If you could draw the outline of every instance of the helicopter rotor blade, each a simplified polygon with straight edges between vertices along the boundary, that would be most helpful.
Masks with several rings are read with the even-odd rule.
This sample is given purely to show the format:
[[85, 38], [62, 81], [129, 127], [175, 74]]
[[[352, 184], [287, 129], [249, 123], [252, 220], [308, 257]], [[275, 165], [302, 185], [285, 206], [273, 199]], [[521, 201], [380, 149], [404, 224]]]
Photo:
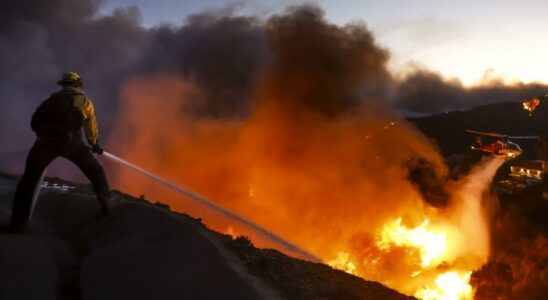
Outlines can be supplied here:
[[541, 139], [537, 136], [507, 136], [507, 138], [512, 139], [523, 139], [536, 140]]
[[466, 132], [474, 134], [482, 135], [492, 137], [505, 138], [508, 136], [500, 134], [496, 133], [488, 133], [476, 131], [470, 130], [466, 130]]

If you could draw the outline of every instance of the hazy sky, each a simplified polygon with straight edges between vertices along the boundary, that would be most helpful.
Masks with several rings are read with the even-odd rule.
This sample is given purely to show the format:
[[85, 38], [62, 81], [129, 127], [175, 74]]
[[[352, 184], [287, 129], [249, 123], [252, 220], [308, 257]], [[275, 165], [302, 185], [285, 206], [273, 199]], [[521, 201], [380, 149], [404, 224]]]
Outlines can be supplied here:
[[252, 0], [245, 1], [213, 0], [190, 1], [186, 0], [107, 0], [101, 12], [108, 13], [117, 7], [136, 5], [140, 8], [145, 26], [152, 26], [164, 22], [181, 24], [187, 15], [211, 8], [221, 8], [233, 3], [241, 3], [240, 14], [256, 14], [264, 16], [281, 11], [287, 6], [308, 2], [318, 3], [325, 11], [328, 20], [341, 25], [358, 20], [364, 21], [374, 33], [379, 44], [389, 49], [392, 55], [390, 66], [395, 75], [403, 72], [413, 65], [425, 66], [441, 73], [446, 77], [455, 77], [467, 84], [478, 83], [484, 76], [501, 77], [508, 81], [519, 80], [527, 82], [536, 81], [548, 82], [548, 59], [544, 58], [548, 51], [548, 1], [536, 0], [508, 1], [498, 0], [455, 1], [443, 0], [354, 0], [280, 1]]

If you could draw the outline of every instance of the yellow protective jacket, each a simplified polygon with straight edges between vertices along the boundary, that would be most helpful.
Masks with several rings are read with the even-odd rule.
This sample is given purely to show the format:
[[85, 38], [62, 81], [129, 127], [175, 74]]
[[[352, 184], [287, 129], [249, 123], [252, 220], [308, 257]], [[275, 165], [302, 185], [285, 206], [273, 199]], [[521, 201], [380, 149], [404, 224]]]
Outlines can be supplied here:
[[[65, 87], [60, 91], [53, 94], [40, 105], [32, 116], [31, 125], [32, 130], [36, 132], [37, 136], [42, 137], [50, 137], [62, 135], [68, 130], [75, 130], [80, 131], [80, 128], [70, 128], [74, 125], [83, 127], [88, 141], [91, 146], [97, 144], [98, 134], [98, 127], [95, 116], [94, 109], [91, 99], [83, 94], [79, 89], [71, 87]], [[65, 109], [72, 109], [73, 113], [81, 113], [77, 120], [72, 119], [69, 111]], [[71, 123], [72, 121], [81, 122], [80, 124], [75, 123]]]
[[98, 136], [98, 127], [95, 116], [94, 107], [92, 102], [90, 98], [83, 94], [75, 94], [73, 105], [79, 109], [82, 113], [84, 121], [83, 124], [84, 130], [89, 143], [94, 146], [97, 142]]

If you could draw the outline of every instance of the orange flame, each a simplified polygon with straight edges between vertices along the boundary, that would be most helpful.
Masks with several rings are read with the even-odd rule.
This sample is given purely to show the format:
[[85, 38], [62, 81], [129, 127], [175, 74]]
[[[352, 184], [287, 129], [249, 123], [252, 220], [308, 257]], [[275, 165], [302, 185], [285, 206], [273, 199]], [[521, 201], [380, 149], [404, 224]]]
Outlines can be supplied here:
[[[453, 196], [453, 207], [444, 212], [435, 210], [424, 213], [425, 219], [414, 227], [405, 225], [402, 218], [386, 222], [375, 238], [377, 242], [373, 248], [368, 242], [369, 249], [365, 254], [359, 254], [363, 249], [363, 244], [349, 252], [355, 255], [351, 260], [349, 255], [342, 255], [330, 264], [345, 271], [349, 264], [356, 266], [351, 272], [369, 279], [373, 278], [414, 295], [418, 298], [425, 300], [435, 299], [460, 300], [473, 299], [474, 291], [470, 283], [470, 274], [486, 262], [489, 250], [488, 243], [487, 224], [480, 201], [480, 197], [503, 160], [487, 160], [456, 187]], [[361, 259], [365, 259], [364, 264], [355, 264]], [[393, 259], [398, 261], [397, 266], [393, 267]]]
[[522, 102], [523, 108], [524, 109], [529, 111], [529, 116], [533, 116], [532, 115], [533, 112], [540, 103], [540, 101], [538, 98], [534, 98], [534, 99]]
[[[446, 261], [453, 261], [449, 250], [450, 234], [451, 230], [441, 227], [434, 227], [430, 224], [428, 219], [415, 228], [411, 228], [401, 225], [401, 217], [394, 222], [387, 224], [383, 230], [378, 241], [379, 248], [383, 250], [388, 250], [394, 246], [414, 248], [419, 250], [419, 255], [421, 260], [419, 269], [410, 274], [411, 278], [420, 278], [423, 272], [428, 272], [430, 268], [435, 268], [446, 263]], [[469, 282], [471, 271], [462, 272], [454, 271], [448, 271], [438, 275], [433, 283], [426, 282], [423, 287], [413, 293], [417, 298], [425, 300], [465, 300], [472, 299], [473, 294], [473, 290]]]
[[419, 249], [420, 253], [422, 267], [428, 267], [434, 264], [440, 263], [444, 253], [447, 251], [447, 234], [446, 230], [429, 228], [429, 220], [427, 219], [420, 225], [411, 229], [401, 225], [402, 218], [398, 218], [395, 222], [388, 224], [384, 227], [377, 245], [380, 249], [385, 250], [389, 249], [393, 245], [398, 246], [413, 247]]
[[[454, 205], [444, 210], [437, 210], [427, 205], [413, 184], [408, 181], [405, 166], [409, 159], [420, 158], [431, 162], [442, 176], [446, 172], [443, 160], [435, 146], [412, 126], [385, 107], [362, 106], [341, 118], [326, 117], [291, 101], [281, 103], [272, 98], [268, 89], [259, 92], [260, 98], [267, 98], [257, 105], [248, 120], [235, 120], [200, 118], [186, 113], [184, 109], [199, 92], [192, 84], [181, 78], [170, 76], [158, 76], [128, 81], [124, 90], [121, 112], [112, 142], [112, 149], [128, 160], [138, 162], [143, 167], [192, 189], [319, 256], [333, 266], [368, 279], [382, 282], [404, 292], [414, 294], [426, 289], [441, 289], [454, 275], [439, 277], [448, 272], [457, 272], [460, 276], [482, 265], [488, 254], [488, 242], [484, 215], [479, 203], [486, 179], [477, 187], [472, 181], [461, 183], [454, 194]], [[145, 194], [148, 200], [167, 202], [173, 209], [203, 218], [207, 225], [215, 229], [250, 236], [257, 246], [277, 247], [261, 239], [245, 228], [182, 199], [177, 195], [146, 179], [123, 169], [115, 169], [113, 182], [116, 187], [134, 194]], [[465, 245], [469, 239], [475, 239], [474, 250]], [[494, 169], [490, 164], [485, 169]]]
[[355, 275], [356, 267], [355, 263], [350, 260], [349, 257], [350, 257], [349, 253], [345, 252], [339, 252], [338, 251], [337, 256], [334, 260], [329, 261], [328, 264], [334, 268], [347, 272], [347, 273]]
[[456, 300], [473, 299], [473, 290], [469, 282], [470, 278], [472, 272], [461, 273], [455, 272], [447, 272], [438, 276], [435, 281], [435, 286], [430, 287], [419, 290], [415, 294], [416, 297], [423, 300]]

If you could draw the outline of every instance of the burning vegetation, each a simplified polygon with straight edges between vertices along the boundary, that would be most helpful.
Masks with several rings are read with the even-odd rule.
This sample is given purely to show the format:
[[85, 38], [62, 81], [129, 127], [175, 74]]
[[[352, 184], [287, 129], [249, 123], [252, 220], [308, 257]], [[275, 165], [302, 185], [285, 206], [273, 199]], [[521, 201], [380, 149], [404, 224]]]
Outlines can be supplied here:
[[534, 98], [534, 99], [524, 101], [523, 103], [522, 101], [523, 109], [529, 111], [529, 117], [530, 115], [531, 117], [533, 112], [540, 103], [540, 101], [538, 98]]
[[[489, 218], [484, 205], [489, 198], [488, 187], [502, 160], [487, 159], [457, 183], [446, 180], [447, 169], [436, 146], [400, 116], [383, 96], [390, 87], [390, 77], [386, 69], [388, 54], [376, 45], [369, 31], [361, 23], [341, 27], [326, 23], [320, 10], [314, 7], [303, 6], [273, 17], [266, 22], [266, 33], [272, 57], [255, 81], [252, 96], [251, 112], [244, 118], [213, 117], [195, 109], [211, 92], [200, 89], [191, 78], [170, 74], [160, 74], [137, 77], [125, 83], [121, 113], [110, 145], [114, 151], [148, 169], [187, 186], [318, 256], [333, 267], [389, 286], [422, 299], [473, 299], [475, 290], [470, 283], [473, 272], [486, 263], [490, 254]], [[160, 186], [123, 169], [117, 169], [114, 177], [115, 185], [135, 194], [146, 194], [148, 198], [167, 200], [172, 208], [202, 217], [208, 225], [220, 231], [251, 236], [255, 245], [277, 247], [272, 241], [266, 240], [243, 226], [188, 202]], [[444, 200], [433, 205], [425, 196], [425, 191], [410, 178], [409, 162], [419, 160], [428, 164], [434, 177], [442, 180]]]

